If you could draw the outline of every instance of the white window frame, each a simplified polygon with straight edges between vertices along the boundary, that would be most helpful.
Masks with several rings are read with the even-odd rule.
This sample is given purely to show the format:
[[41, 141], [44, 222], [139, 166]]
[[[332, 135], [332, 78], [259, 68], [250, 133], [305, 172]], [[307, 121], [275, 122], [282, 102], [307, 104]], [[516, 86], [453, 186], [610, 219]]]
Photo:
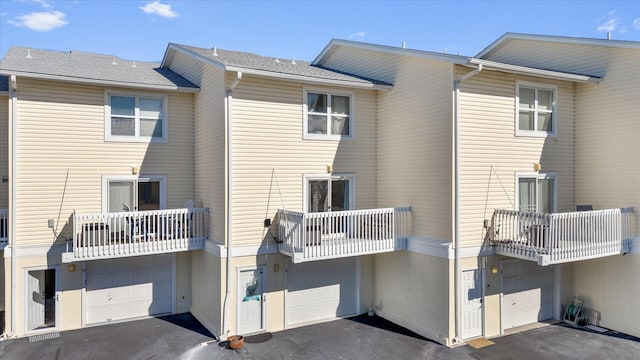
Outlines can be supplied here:
[[[105, 141], [119, 142], [168, 143], [168, 96], [164, 94], [141, 92], [135, 92], [116, 90], [105, 90], [105, 100], [104, 104], [105, 121], [104, 125]], [[135, 97], [135, 122], [134, 126], [135, 132], [134, 136], [111, 135], [111, 96]], [[140, 105], [139, 107], [140, 98], [149, 99], [158, 99], [162, 100], [162, 137], [140, 136]]]
[[160, 209], [166, 209], [166, 175], [107, 175], [102, 177], [102, 213], [109, 213], [109, 209], [108, 205], [109, 199], [109, 182], [114, 181], [135, 181], [136, 183], [142, 181], [159, 181], [160, 185]]
[[[353, 140], [355, 137], [354, 117], [355, 119], [355, 95], [353, 92], [315, 88], [303, 88], [303, 139], [320, 140]], [[314, 93], [327, 95], [327, 134], [320, 134], [308, 133], [308, 93]], [[342, 135], [330, 134], [331, 128], [331, 95], [342, 96], [346, 96], [350, 98], [349, 131], [349, 135]]]
[[[516, 173], [515, 180], [515, 196], [516, 200], [515, 205], [515, 211], [519, 211], [520, 197], [519, 187], [520, 179], [552, 179], [553, 181], [554, 192], [553, 196], [552, 213], [558, 212], [558, 176], [557, 172], [520, 172]], [[536, 212], [538, 212], [538, 204], [536, 198]], [[538, 190], [536, 187], [536, 193]], [[537, 188], [537, 182], [536, 185]]]
[[[344, 179], [349, 180], [349, 203], [351, 210], [356, 208], [355, 202], [356, 180], [355, 174], [345, 173], [335, 173], [331, 174], [307, 174], [303, 175], [303, 194], [304, 192], [303, 200], [303, 212], [306, 213], [308, 212], [308, 207], [310, 203], [309, 194], [309, 181], [320, 180], [328, 181]], [[329, 184], [329, 196], [331, 193], [331, 184]]]
[[[557, 118], [558, 120], [557, 103], [558, 91], [557, 86], [549, 84], [538, 83], [523, 81], [516, 81], [515, 115], [515, 135], [525, 137], [557, 137]], [[533, 88], [536, 92], [535, 103], [533, 112], [534, 116], [534, 129], [537, 129], [538, 119], [538, 111], [537, 94], [538, 90], [545, 90], [553, 92], [552, 104], [552, 108], [551, 112], [552, 116], [552, 120], [551, 124], [552, 128], [551, 132], [536, 130], [521, 130], [519, 126], [520, 100], [519, 102], [520, 87]]]

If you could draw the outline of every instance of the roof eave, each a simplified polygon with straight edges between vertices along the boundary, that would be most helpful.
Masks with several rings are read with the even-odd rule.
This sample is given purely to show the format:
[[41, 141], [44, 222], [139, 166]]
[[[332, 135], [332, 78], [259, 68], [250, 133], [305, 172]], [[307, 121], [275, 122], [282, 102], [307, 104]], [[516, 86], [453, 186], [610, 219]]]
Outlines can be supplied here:
[[165, 67], [167, 58], [168, 58], [168, 54], [170, 50], [181, 52], [189, 56], [204, 62], [212, 65], [223, 70], [227, 69], [225, 65], [215, 60], [201, 55], [195, 52], [185, 48], [177, 44], [170, 43], [167, 48], [165, 52], [165, 57], [164, 57], [160, 67]]
[[640, 49], [640, 42], [620, 40], [612, 40], [588, 38], [547, 35], [526, 34], [520, 33], [511, 33], [507, 32], [478, 53], [474, 58], [482, 58], [503, 44], [506, 40], [524, 40], [550, 42], [570, 44], [599, 46]]
[[554, 71], [534, 68], [515, 65], [496, 62], [475, 58], [470, 58], [467, 66], [482, 65], [484, 70], [491, 70], [517, 74], [533, 76], [566, 81], [585, 83], [600, 83], [603, 79], [596, 76], [576, 74]]
[[443, 54], [419, 50], [401, 48], [385, 45], [373, 44], [337, 39], [332, 39], [329, 43], [311, 63], [312, 65], [316, 65], [320, 64], [324, 57], [332, 51], [338, 46], [342, 46], [373, 51], [405, 56], [411, 56], [419, 58], [425, 58], [435, 60], [450, 62], [456, 64], [464, 64], [468, 61], [468, 57], [459, 55]]
[[81, 78], [58, 75], [35, 73], [2, 69], [0, 71], [0, 75], [15, 75], [21, 77], [33, 79], [44, 80], [57, 81], [80, 84], [91, 85], [112, 86], [152, 90], [171, 91], [192, 93], [196, 93], [200, 91], [200, 89], [196, 87], [184, 87], [167, 85], [155, 84], [138, 83], [99, 79]]
[[377, 84], [370, 82], [357, 82], [333, 79], [327, 79], [309, 76], [290, 74], [274, 72], [235, 66], [226, 66], [226, 71], [241, 72], [256, 76], [280, 79], [298, 82], [311, 83], [326, 85], [331, 85], [354, 88], [380, 90], [389, 90], [393, 88], [393, 85]]

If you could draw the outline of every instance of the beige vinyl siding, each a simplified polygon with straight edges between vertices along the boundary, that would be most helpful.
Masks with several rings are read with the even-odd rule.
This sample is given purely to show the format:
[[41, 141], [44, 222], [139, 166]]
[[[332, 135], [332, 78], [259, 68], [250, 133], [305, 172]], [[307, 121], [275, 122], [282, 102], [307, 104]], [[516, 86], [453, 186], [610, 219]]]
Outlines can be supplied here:
[[[534, 173], [534, 163], [540, 163], [542, 167], [541, 172], [557, 172], [557, 211], [574, 211], [574, 182], [575, 176], [574, 153], [574, 83], [532, 78], [497, 72], [484, 71], [460, 83], [460, 233], [462, 246], [476, 246], [481, 244], [484, 238], [483, 220], [491, 218], [494, 209], [513, 209], [517, 207], [516, 198], [516, 173]], [[516, 84], [517, 80], [557, 87], [556, 100], [557, 137], [542, 138], [536, 137], [515, 136], [516, 96]], [[470, 71], [467, 68], [457, 67], [458, 76]]]
[[[303, 140], [303, 85], [299, 83], [277, 81], [245, 75], [234, 90], [233, 96], [233, 230], [234, 246], [257, 245], [270, 242], [274, 239], [264, 230], [263, 223], [264, 218], [273, 219], [278, 209], [304, 211], [303, 175], [327, 174], [327, 165], [333, 165], [334, 174], [344, 173], [355, 174], [355, 206], [360, 209], [376, 207], [375, 161], [376, 107], [375, 91], [363, 90], [335, 89], [353, 93], [355, 102], [354, 113], [355, 139], [339, 141], [331, 140]], [[309, 88], [331, 91], [332, 88], [314, 86]], [[277, 229], [271, 228], [274, 235]], [[227, 80], [231, 81], [233, 77], [229, 76]]]
[[[640, 192], [637, 187], [640, 182], [640, 166], [637, 166], [640, 155], [640, 117], [640, 49], [557, 43], [526, 40], [510, 40], [487, 55], [487, 59], [523, 65], [599, 76], [605, 79], [599, 84], [576, 84], [576, 199], [578, 204], [592, 204], [596, 209], [632, 206], [640, 209]], [[635, 234], [640, 236], [640, 222], [636, 211], [635, 216]]]
[[[627, 57], [629, 61], [635, 61], [636, 72], [639, 68], [640, 56], [638, 50], [617, 48], [613, 47], [574, 44], [527, 40], [512, 40], [507, 41], [502, 45], [483, 57], [488, 60], [557, 71], [599, 76], [604, 76], [614, 69], [611, 59], [619, 56]], [[633, 70], [630, 66], [625, 70]]]
[[377, 199], [379, 207], [412, 206], [413, 235], [451, 241], [451, 237], [452, 125], [452, 110], [453, 66], [448, 62], [396, 55], [360, 49], [337, 47], [323, 62], [324, 66], [388, 82], [394, 85], [392, 90], [378, 93], [378, 123], [377, 142], [378, 146]]
[[0, 95], [0, 208], [8, 209], [8, 182], [1, 181], [2, 179], [7, 178], [8, 180], [8, 160], [9, 156], [8, 143], [9, 102], [8, 97]]
[[142, 143], [104, 142], [105, 115], [104, 111], [105, 89], [97, 86], [83, 86], [64, 83], [30, 80], [18, 78], [17, 169], [17, 240], [20, 245], [39, 244], [51, 244], [54, 239], [53, 231], [47, 227], [47, 219], [57, 219], [60, 210], [60, 219], [56, 227], [62, 238], [72, 236], [70, 215], [74, 210], [78, 213], [102, 212], [102, 175], [131, 175], [133, 167], [139, 167], [140, 175], [166, 175], [166, 208], [182, 207], [185, 200], [193, 197], [193, 94], [168, 93], [168, 143]]
[[[396, 84], [397, 80], [397, 74], [407, 63], [399, 60], [407, 57], [368, 50], [338, 46], [329, 54], [324, 58], [321, 65], [325, 67], [382, 81], [389, 83]], [[414, 59], [408, 61], [417, 63], [421, 60]]]
[[194, 96], [194, 107], [195, 117], [194, 134], [195, 154], [194, 158], [195, 170], [195, 178], [196, 206], [201, 206], [209, 208], [209, 239], [224, 245], [225, 237], [225, 186], [226, 182], [225, 165], [225, 72], [210, 65], [206, 65], [202, 71], [202, 79], [197, 81], [202, 82], [201, 91]]
[[396, 65], [393, 90], [379, 94], [378, 103], [378, 206], [412, 206], [413, 229], [411, 235], [451, 241], [452, 137], [452, 92], [453, 80], [451, 63], [405, 57], [399, 57], [394, 61]]
[[596, 209], [632, 206], [636, 209], [634, 214], [635, 222], [635, 236], [640, 236], [640, 76], [640, 50], [618, 49], [607, 48], [605, 53], [601, 53], [600, 48], [596, 48], [594, 54], [609, 65], [603, 80], [599, 85], [577, 84], [576, 89], [576, 158], [577, 174], [576, 191], [577, 201], [581, 204], [592, 204]]

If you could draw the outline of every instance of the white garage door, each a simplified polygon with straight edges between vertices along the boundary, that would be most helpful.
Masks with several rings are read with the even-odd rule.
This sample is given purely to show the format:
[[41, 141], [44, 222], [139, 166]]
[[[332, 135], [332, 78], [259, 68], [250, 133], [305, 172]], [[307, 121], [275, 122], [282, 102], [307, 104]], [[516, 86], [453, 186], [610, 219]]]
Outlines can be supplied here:
[[86, 283], [86, 324], [92, 324], [166, 313], [170, 313], [172, 309], [172, 259], [171, 254], [158, 255], [93, 261], [87, 262]]
[[326, 260], [300, 264], [291, 264], [287, 271], [287, 286], [288, 290], [286, 298], [287, 320], [287, 325], [295, 325], [307, 323], [355, 314], [356, 310], [356, 274], [354, 257], [344, 259]]
[[502, 323], [503, 329], [507, 329], [553, 318], [553, 267], [539, 267], [535, 262], [518, 260], [509, 260], [501, 263], [502, 269]]

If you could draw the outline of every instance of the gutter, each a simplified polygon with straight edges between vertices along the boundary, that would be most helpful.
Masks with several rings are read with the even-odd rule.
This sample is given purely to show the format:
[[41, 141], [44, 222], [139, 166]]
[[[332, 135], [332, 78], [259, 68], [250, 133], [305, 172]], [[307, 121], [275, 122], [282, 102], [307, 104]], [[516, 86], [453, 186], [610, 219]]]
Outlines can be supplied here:
[[229, 327], [228, 304], [232, 292], [231, 285], [232, 259], [232, 187], [233, 183], [232, 168], [232, 126], [233, 122], [232, 111], [233, 90], [242, 78], [242, 72], [238, 71], [234, 80], [228, 87], [226, 99], [227, 103], [226, 130], [226, 171], [227, 179], [226, 204], [226, 286], [226, 290], [223, 307], [222, 332], [221, 336], [228, 336], [230, 331]]
[[5, 338], [10, 338], [16, 335], [17, 327], [17, 273], [16, 225], [16, 162], [17, 158], [16, 149], [17, 123], [17, 87], [16, 74], [11, 74], [9, 84], [9, 91], [11, 98], [10, 116], [9, 127], [9, 150], [11, 154], [9, 157], [11, 171], [9, 177], [9, 187], [10, 191], [9, 208], [8, 216], [10, 217], [9, 226], [9, 242], [11, 246], [11, 331], [5, 334]]
[[483, 69], [483, 64], [478, 64], [476, 69], [469, 72], [461, 76], [454, 80], [454, 131], [453, 137], [454, 147], [454, 157], [453, 161], [454, 173], [454, 212], [453, 229], [455, 253], [454, 258], [454, 279], [455, 301], [455, 337], [452, 343], [458, 343], [462, 342], [462, 298], [461, 275], [461, 267], [460, 260], [461, 256], [460, 241], [460, 200], [459, 153], [459, 129], [460, 97], [460, 83], [465, 80], [480, 73]]

